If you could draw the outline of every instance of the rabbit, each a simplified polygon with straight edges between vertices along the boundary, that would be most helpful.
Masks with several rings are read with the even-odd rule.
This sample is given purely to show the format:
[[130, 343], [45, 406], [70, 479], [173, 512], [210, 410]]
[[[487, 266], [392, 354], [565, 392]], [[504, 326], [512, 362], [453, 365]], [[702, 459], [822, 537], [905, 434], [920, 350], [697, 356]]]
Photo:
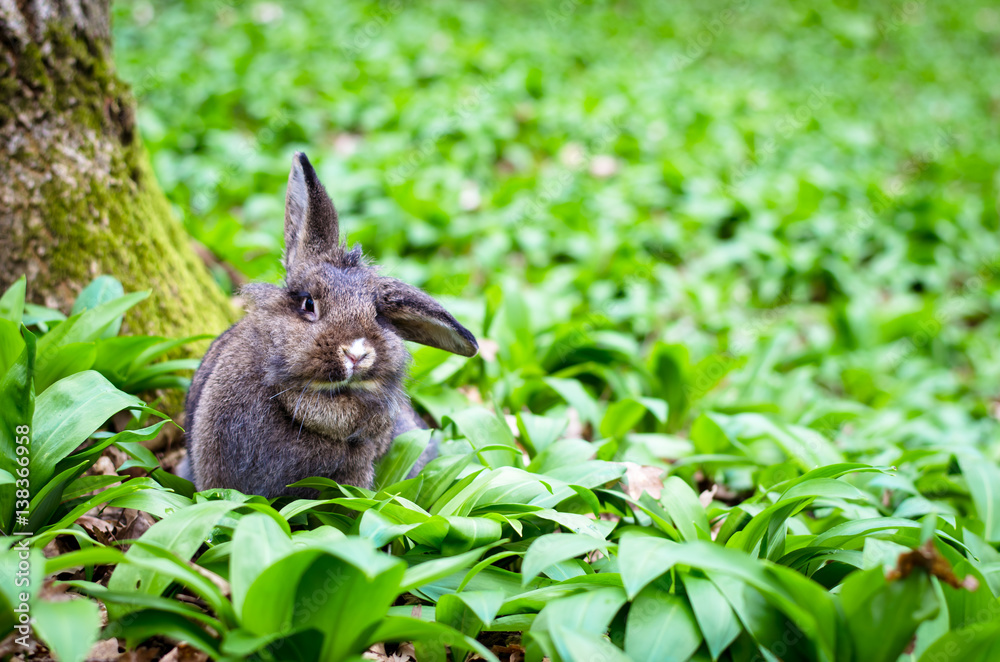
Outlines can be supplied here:
[[[285, 216], [285, 287], [253, 282], [240, 291], [248, 303], [248, 313], [213, 342], [193, 378], [186, 403], [189, 467], [197, 489], [234, 488], [246, 494], [312, 496], [315, 491], [287, 485], [314, 475], [365, 488], [372, 488], [375, 462], [387, 451], [395, 434], [425, 425], [411, 406], [403, 384], [410, 358], [404, 339], [470, 357], [478, 353], [477, 339], [436, 301], [416, 287], [383, 275], [367, 264], [358, 244], [349, 249], [339, 241], [338, 217], [333, 203], [304, 153], [294, 154], [287, 190]], [[425, 464], [435, 451], [429, 447], [417, 464]]]

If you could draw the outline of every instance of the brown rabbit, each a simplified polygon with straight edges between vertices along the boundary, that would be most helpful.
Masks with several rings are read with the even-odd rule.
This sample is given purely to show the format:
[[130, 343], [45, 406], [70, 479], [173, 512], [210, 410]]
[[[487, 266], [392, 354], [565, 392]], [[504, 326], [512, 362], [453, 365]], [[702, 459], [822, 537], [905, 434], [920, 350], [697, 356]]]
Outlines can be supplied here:
[[355, 486], [372, 487], [375, 461], [386, 452], [395, 433], [422, 426], [402, 386], [410, 357], [402, 341], [409, 340], [470, 357], [478, 353], [477, 339], [437, 302], [415, 287], [385, 276], [366, 264], [358, 245], [349, 250], [339, 240], [338, 217], [332, 202], [304, 153], [295, 153], [288, 183], [285, 218], [285, 288], [256, 282], [241, 290], [249, 303], [247, 315], [213, 342], [192, 382], [187, 401], [188, 452], [196, 489], [229, 488], [270, 497], [286, 494], [307, 495], [312, 491], [289, 489], [287, 485], [308, 477], [319, 476]]

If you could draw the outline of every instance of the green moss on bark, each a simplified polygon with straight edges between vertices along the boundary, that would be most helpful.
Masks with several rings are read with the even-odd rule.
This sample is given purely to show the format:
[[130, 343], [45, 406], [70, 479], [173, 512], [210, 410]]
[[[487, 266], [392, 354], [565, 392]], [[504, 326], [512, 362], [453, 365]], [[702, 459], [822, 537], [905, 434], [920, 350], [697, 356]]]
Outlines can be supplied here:
[[5, 287], [23, 273], [28, 274], [28, 297], [32, 302], [58, 307], [67, 312], [78, 292], [98, 274], [112, 274], [122, 281], [127, 291], [152, 290], [152, 295], [126, 316], [126, 331], [173, 337], [220, 332], [238, 316], [191, 247], [184, 229], [173, 217], [168, 202], [158, 185], [134, 125], [134, 102], [127, 86], [115, 76], [107, 44], [55, 23], [40, 43], [18, 41], [0, 27], [0, 88], [8, 100], [0, 117], [0, 145], [10, 168], [0, 180], [0, 261], [5, 266], [0, 276], [0, 287]]

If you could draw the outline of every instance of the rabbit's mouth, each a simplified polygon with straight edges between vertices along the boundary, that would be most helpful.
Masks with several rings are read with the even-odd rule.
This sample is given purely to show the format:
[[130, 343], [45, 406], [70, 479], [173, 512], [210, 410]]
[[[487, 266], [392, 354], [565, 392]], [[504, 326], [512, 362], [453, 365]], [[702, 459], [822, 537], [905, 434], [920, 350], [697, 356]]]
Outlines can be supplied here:
[[348, 379], [335, 382], [312, 382], [309, 387], [311, 391], [333, 394], [350, 390], [356, 390], [372, 392], [378, 389], [378, 383], [374, 380], [355, 379], [349, 378]]

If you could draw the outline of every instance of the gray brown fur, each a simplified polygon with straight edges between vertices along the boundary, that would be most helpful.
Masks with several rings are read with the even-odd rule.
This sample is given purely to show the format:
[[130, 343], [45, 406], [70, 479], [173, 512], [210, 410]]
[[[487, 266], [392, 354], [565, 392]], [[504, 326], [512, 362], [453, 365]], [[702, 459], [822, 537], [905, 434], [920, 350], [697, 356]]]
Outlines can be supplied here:
[[[246, 316], [213, 342], [193, 380], [187, 402], [187, 427], [190, 467], [197, 489], [228, 488], [271, 497], [283, 494], [308, 495], [310, 490], [288, 490], [288, 484], [313, 476], [327, 477], [342, 483], [370, 488], [377, 459], [386, 452], [394, 435], [424, 425], [411, 406], [403, 386], [409, 359], [403, 340], [411, 340], [471, 357], [479, 350], [474, 337], [435, 301], [419, 289], [382, 275], [364, 262], [359, 247], [349, 251], [339, 242], [338, 220], [334, 206], [304, 154], [295, 154], [286, 197], [285, 240], [286, 285], [252, 284], [242, 290], [250, 305]], [[432, 447], [418, 463], [418, 469], [432, 457]]]

